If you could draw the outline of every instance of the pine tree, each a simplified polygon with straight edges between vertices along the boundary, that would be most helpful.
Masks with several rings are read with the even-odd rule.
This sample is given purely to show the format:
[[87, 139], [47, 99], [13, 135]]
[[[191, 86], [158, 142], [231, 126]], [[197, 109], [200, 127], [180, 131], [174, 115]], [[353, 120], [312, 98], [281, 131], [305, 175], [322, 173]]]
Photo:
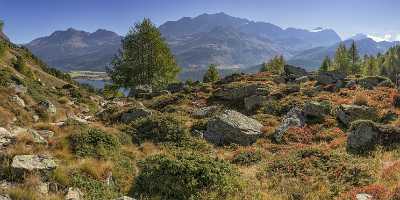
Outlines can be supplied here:
[[346, 47], [344, 43], [340, 43], [339, 46], [336, 51], [334, 61], [334, 70], [337, 71], [347, 74], [350, 72], [350, 61]]
[[150, 85], [154, 87], [162, 87], [176, 80], [176, 77], [179, 71], [176, 61], [164, 39], [162, 37], [160, 32], [152, 22], [148, 19], [145, 19], [141, 22], [134, 25], [122, 41], [122, 49], [118, 55], [113, 60], [110, 68], [107, 69], [109, 75], [112, 79], [113, 83], [121, 87], [130, 88], [140, 85]]
[[355, 41], [353, 41], [349, 50], [348, 55], [349, 53], [349, 58], [351, 63], [350, 64], [350, 69], [352, 74], [356, 74], [361, 72], [360, 65], [359, 66], [360, 62], [359, 64], [360, 59], [357, 47]]
[[3, 31], [4, 23], [1, 19], [0, 21], [0, 32], [2, 32]]
[[323, 61], [320, 67], [320, 70], [318, 71], [325, 72], [326, 72], [330, 70], [332, 63], [332, 62], [329, 56], [326, 56]]
[[204, 75], [203, 80], [204, 83], [214, 82], [219, 80], [220, 78], [219, 73], [216, 67], [218, 66], [214, 64], [210, 64], [212, 65], [209, 65], [208, 69]]
[[260, 71], [263, 72], [270, 72], [274, 74], [280, 74], [284, 71], [284, 67], [286, 62], [283, 56], [282, 55], [280, 56], [276, 56], [272, 58], [272, 59], [267, 62], [269, 63], [263, 63], [262, 67]]

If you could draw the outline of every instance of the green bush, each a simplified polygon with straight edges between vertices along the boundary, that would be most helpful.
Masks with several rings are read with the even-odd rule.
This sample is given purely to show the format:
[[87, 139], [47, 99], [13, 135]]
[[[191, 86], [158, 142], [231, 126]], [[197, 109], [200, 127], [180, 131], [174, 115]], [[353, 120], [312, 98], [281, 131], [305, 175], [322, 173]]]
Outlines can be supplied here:
[[126, 130], [127, 133], [133, 136], [136, 141], [134, 142], [141, 142], [145, 140], [150, 140], [157, 143], [160, 142], [174, 142], [178, 143], [184, 140], [188, 139], [189, 135], [188, 129], [186, 128], [182, 118], [176, 117], [175, 115], [167, 113], [168, 114], [156, 115], [152, 115], [148, 117], [141, 119], [130, 124]]
[[243, 151], [245, 152], [241, 152], [235, 155], [231, 162], [235, 164], [246, 165], [250, 165], [255, 164], [261, 161], [262, 157], [260, 152], [256, 151]]
[[88, 130], [70, 137], [70, 141], [73, 151], [76, 155], [85, 157], [86, 156], [98, 157], [102, 157], [110, 155], [116, 152], [119, 148], [120, 144], [117, 138], [98, 129], [88, 129]]
[[12, 82], [12, 72], [8, 69], [0, 69], [0, 86], [5, 87], [9, 86]]
[[140, 174], [136, 177], [135, 184], [133, 191], [136, 196], [141, 196], [158, 199], [198, 199], [201, 193], [202, 193], [201, 197], [205, 199], [203, 192], [205, 193], [212, 192], [220, 199], [226, 199], [225, 197], [237, 187], [237, 173], [235, 169], [231, 167], [229, 163], [201, 155], [180, 154], [175, 157], [172, 157], [164, 155], [157, 155], [149, 157], [139, 163], [141, 170]]
[[85, 194], [85, 199], [90, 200], [106, 200], [113, 199], [117, 198], [120, 194], [117, 192], [117, 188], [108, 186], [105, 183], [80, 174], [73, 174], [72, 179], [72, 186], [82, 189], [84, 194]]
[[17, 59], [13, 61], [13, 65], [16, 70], [22, 74], [30, 78], [34, 78], [35, 76], [33, 72], [27, 67], [25, 62], [23, 58], [24, 57], [18, 56], [17, 55]]

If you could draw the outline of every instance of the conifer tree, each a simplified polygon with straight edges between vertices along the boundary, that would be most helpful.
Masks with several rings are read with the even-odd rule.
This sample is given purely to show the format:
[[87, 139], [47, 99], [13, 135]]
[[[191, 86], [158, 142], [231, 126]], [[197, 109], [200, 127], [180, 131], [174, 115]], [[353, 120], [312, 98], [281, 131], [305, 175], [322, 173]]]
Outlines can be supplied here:
[[348, 55], [349, 53], [349, 58], [351, 63], [350, 64], [350, 69], [352, 74], [356, 74], [361, 72], [360, 62], [359, 64], [360, 59], [357, 47], [355, 41], [353, 41], [349, 50]]
[[329, 56], [326, 56], [323, 61], [320, 67], [320, 70], [318, 71], [325, 72], [326, 72], [330, 70], [332, 63], [332, 62]]
[[122, 49], [118, 55], [113, 60], [110, 68], [107, 69], [109, 75], [112, 79], [113, 83], [121, 87], [130, 88], [140, 85], [150, 85], [154, 87], [162, 87], [169, 83], [174, 82], [179, 71], [179, 68], [174, 57], [171, 52], [157, 27], [148, 19], [145, 19], [141, 22], [134, 25], [122, 41]]
[[218, 66], [214, 64], [210, 64], [212, 65], [209, 65], [208, 69], [204, 75], [203, 80], [204, 83], [214, 82], [219, 80], [220, 78], [219, 73], [216, 67]]
[[334, 61], [334, 68], [335, 70], [343, 73], [348, 74], [350, 70], [349, 71], [350, 65], [350, 61], [348, 53], [346, 47], [344, 43], [340, 43], [339, 46], [336, 51]]

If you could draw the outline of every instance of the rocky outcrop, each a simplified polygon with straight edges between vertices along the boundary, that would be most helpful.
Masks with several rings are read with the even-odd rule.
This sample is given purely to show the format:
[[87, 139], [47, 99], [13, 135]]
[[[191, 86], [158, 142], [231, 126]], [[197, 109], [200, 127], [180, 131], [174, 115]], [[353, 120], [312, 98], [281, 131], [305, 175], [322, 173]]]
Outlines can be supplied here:
[[378, 124], [370, 120], [359, 120], [353, 122], [349, 130], [347, 142], [347, 148], [352, 151], [363, 153], [374, 148], [377, 145], [382, 145], [386, 146], [394, 144], [400, 144], [400, 128], [395, 126]]
[[290, 65], [285, 65], [284, 67], [284, 71], [282, 75], [285, 77], [286, 81], [294, 81], [299, 78], [302, 77], [307, 77], [308, 74], [306, 70], [300, 67], [298, 67]]
[[254, 95], [268, 95], [268, 89], [261, 85], [257, 84], [252, 84], [248, 85], [243, 85], [227, 86], [223, 87], [214, 93], [214, 97], [225, 100], [242, 100], [246, 97], [248, 97]]
[[47, 156], [35, 155], [18, 155], [13, 158], [11, 166], [15, 169], [20, 169], [29, 171], [38, 170], [51, 170], [56, 168], [57, 166], [56, 162], [51, 158]]
[[188, 88], [190, 87], [186, 84], [182, 82], [178, 82], [180, 83], [172, 83], [167, 86], [167, 90], [172, 93], [175, 93], [180, 92], [186, 90], [190, 89]]
[[306, 118], [311, 119], [322, 120], [326, 115], [330, 114], [331, 108], [331, 106], [329, 102], [322, 102], [308, 101], [310, 102], [306, 102], [303, 109], [303, 113]]
[[379, 85], [383, 86], [393, 84], [391, 80], [385, 77], [377, 76], [370, 76], [362, 78], [357, 81], [360, 86], [366, 89], [372, 89], [375, 87], [379, 86]]
[[261, 135], [261, 129], [263, 126], [261, 123], [254, 119], [248, 117], [236, 111], [230, 110], [225, 110], [224, 112], [210, 120], [207, 125], [207, 130], [204, 134], [204, 138], [208, 141], [215, 144], [219, 145], [228, 144], [232, 143], [247, 146], [245, 145], [250, 145], [256, 141]]
[[336, 84], [340, 83], [340, 84], [344, 82], [344, 80], [346, 77], [345, 75], [339, 72], [336, 72], [331, 71], [327, 72], [319, 72], [316, 76], [317, 84], [324, 85]]
[[336, 113], [337, 119], [342, 123], [347, 126], [349, 126], [351, 122], [362, 119], [366, 120], [370, 120], [374, 121], [377, 120], [378, 116], [377, 110], [374, 108], [366, 106], [352, 105], [341, 105], [337, 108]]

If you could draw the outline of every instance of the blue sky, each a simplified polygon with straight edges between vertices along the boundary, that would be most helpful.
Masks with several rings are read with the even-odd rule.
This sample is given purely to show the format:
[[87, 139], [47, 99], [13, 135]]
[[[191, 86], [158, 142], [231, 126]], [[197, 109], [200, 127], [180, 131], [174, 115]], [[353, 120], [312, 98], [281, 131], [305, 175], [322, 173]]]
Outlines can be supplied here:
[[396, 0], [0, 0], [0, 18], [6, 22], [5, 33], [16, 43], [23, 43], [28, 42], [35, 38], [47, 35], [56, 30], [64, 30], [71, 27], [92, 32], [100, 28], [108, 29], [123, 35], [133, 23], [145, 17], [149, 17], [158, 25], [170, 20], [176, 20], [184, 16], [192, 17], [204, 13], [224, 12], [230, 15], [257, 21], [266, 21], [284, 27], [293, 27], [311, 29], [315, 27], [325, 27], [335, 29], [344, 39], [356, 33], [364, 33], [376, 36], [381, 38], [385, 36], [388, 39], [400, 38], [400, 11], [400, 1]]

